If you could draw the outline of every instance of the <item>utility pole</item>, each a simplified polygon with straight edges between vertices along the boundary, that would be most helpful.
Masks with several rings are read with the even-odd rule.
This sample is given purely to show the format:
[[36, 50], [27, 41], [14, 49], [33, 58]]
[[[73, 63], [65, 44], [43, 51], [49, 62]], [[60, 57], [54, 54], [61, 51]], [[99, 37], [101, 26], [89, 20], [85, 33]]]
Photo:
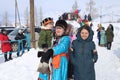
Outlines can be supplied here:
[[19, 24], [21, 28], [21, 24], [19, 12], [17, 1], [18, 0], [15, 0], [15, 28], [17, 25], [17, 15], [18, 13]]
[[35, 48], [36, 48], [36, 43], [35, 45], [36, 41], [35, 43], [35, 37], [34, 24], [34, 0], [30, 0], [30, 24], [31, 36], [32, 47]]

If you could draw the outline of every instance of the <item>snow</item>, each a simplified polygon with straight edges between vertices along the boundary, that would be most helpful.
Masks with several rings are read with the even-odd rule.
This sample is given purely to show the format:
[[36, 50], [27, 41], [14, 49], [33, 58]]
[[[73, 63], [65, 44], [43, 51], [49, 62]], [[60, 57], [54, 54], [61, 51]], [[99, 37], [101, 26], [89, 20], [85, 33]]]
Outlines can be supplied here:
[[[120, 80], [120, 51], [119, 53], [120, 49], [120, 39], [119, 34], [120, 34], [119, 30], [120, 32], [120, 26], [119, 28], [120, 23], [113, 23], [114, 28], [114, 32], [115, 36], [114, 41], [112, 44], [112, 46], [111, 50], [108, 50], [104, 47], [100, 47], [97, 45], [98, 41], [97, 38], [97, 34], [96, 29], [97, 31], [97, 26], [98, 22], [94, 22], [93, 24], [94, 24], [93, 28], [95, 35], [94, 33], [94, 38], [93, 40], [95, 41], [98, 53], [98, 60], [96, 64], [95, 65], [96, 76], [96, 80]], [[16, 58], [15, 58], [12, 60], [7, 62], [3, 62], [4, 60], [3, 61], [3, 57], [4, 56], [0, 55], [0, 80], [37, 80], [37, 79], [39, 72], [38, 74], [37, 69], [39, 62], [39, 58], [37, 58], [37, 53], [39, 49], [37, 49], [32, 48], [29, 52], [25, 51], [27, 52], [20, 57]], [[103, 23], [103, 25], [106, 29], [109, 23]]]

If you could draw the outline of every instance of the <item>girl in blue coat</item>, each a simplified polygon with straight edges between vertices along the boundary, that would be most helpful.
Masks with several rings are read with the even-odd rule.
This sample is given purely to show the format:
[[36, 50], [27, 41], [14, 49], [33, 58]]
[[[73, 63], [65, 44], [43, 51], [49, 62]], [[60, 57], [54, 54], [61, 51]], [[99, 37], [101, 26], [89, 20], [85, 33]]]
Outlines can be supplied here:
[[93, 32], [92, 31], [89, 27], [84, 25], [83, 27], [82, 25], [82, 27], [78, 29], [77, 38], [77, 39], [73, 41], [72, 46], [72, 53], [70, 55], [71, 62], [73, 63], [74, 67], [74, 80], [95, 80], [95, 76], [94, 63], [97, 61], [98, 57], [96, 49], [95, 44], [92, 40], [93, 36]]
[[65, 34], [67, 26], [67, 25], [66, 21], [62, 20], [58, 20], [55, 25], [55, 31], [56, 39], [57, 39], [52, 49], [53, 49], [53, 58], [52, 63], [53, 67], [52, 76], [52, 80], [67, 80], [68, 65], [68, 59], [67, 58], [68, 50], [70, 46], [70, 37], [69, 36]]

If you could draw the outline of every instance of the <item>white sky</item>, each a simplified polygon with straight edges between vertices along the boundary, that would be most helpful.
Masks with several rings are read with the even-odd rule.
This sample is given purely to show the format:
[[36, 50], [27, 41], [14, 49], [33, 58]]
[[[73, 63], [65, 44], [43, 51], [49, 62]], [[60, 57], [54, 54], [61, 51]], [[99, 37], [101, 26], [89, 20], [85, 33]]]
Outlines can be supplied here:
[[[95, 65], [96, 76], [96, 80], [120, 80], [120, 44], [119, 46], [120, 42], [120, 37], [117, 35], [120, 35], [120, 26], [119, 28], [120, 23], [115, 23], [113, 24], [114, 28], [114, 33], [115, 37], [114, 38], [114, 43], [113, 41], [111, 50], [108, 50], [104, 47], [100, 47], [97, 45], [98, 41], [97, 38], [97, 34], [96, 36], [97, 32], [96, 31], [97, 27], [96, 27], [98, 23], [94, 23], [94, 25], [93, 29], [95, 33], [95, 34], [93, 38], [96, 44], [97, 49], [98, 53], [98, 60], [96, 64]], [[32, 49], [34, 48], [30, 49], [30, 51], [25, 53], [22, 57], [17, 58], [16, 59], [14, 55], [14, 59], [10, 61], [3, 63], [5, 62], [0, 63], [0, 80], [37, 80], [38, 76], [39, 73], [36, 71], [39, 63], [39, 58], [37, 58], [37, 55], [38, 49]], [[105, 23], [103, 25], [106, 29], [109, 23]], [[0, 61], [2, 61], [2, 56], [0, 56]]]
[[[48, 13], [49, 12], [54, 12], [58, 11], [62, 12], [60, 11], [65, 12], [69, 12], [71, 10], [72, 6], [74, 3], [76, 1], [78, 2], [79, 9], [81, 9], [81, 11], [85, 12], [86, 4], [87, 3], [90, 1], [88, 0], [34, 0], [35, 6], [38, 8], [36, 9], [40, 9], [41, 6], [42, 9], [44, 14]], [[1, 16], [7, 11], [9, 15], [10, 16], [14, 16], [15, 10], [14, 12], [15, 8], [15, 0], [0, 0], [0, 16]], [[120, 0], [95, 0], [96, 4], [96, 5], [99, 9], [102, 5], [103, 7], [103, 8], [111, 6], [113, 7], [114, 5], [114, 7], [119, 5], [120, 4]], [[24, 12], [27, 6], [28, 8], [29, 6], [29, 1], [31, 0], [16, 0], [18, 1], [18, 5], [20, 14], [20, 16], [23, 16]]]

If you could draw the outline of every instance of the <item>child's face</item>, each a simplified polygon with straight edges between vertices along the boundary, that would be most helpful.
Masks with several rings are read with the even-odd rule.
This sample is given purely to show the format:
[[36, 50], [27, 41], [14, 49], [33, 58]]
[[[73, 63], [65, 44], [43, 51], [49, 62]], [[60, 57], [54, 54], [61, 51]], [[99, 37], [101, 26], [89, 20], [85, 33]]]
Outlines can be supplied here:
[[61, 27], [57, 26], [55, 31], [57, 36], [62, 36], [64, 33], [64, 29]]
[[53, 27], [53, 23], [50, 23], [46, 25], [49, 29], [52, 29]]
[[82, 29], [80, 33], [81, 38], [84, 40], [86, 40], [88, 38], [89, 34], [89, 33], [86, 29]]

